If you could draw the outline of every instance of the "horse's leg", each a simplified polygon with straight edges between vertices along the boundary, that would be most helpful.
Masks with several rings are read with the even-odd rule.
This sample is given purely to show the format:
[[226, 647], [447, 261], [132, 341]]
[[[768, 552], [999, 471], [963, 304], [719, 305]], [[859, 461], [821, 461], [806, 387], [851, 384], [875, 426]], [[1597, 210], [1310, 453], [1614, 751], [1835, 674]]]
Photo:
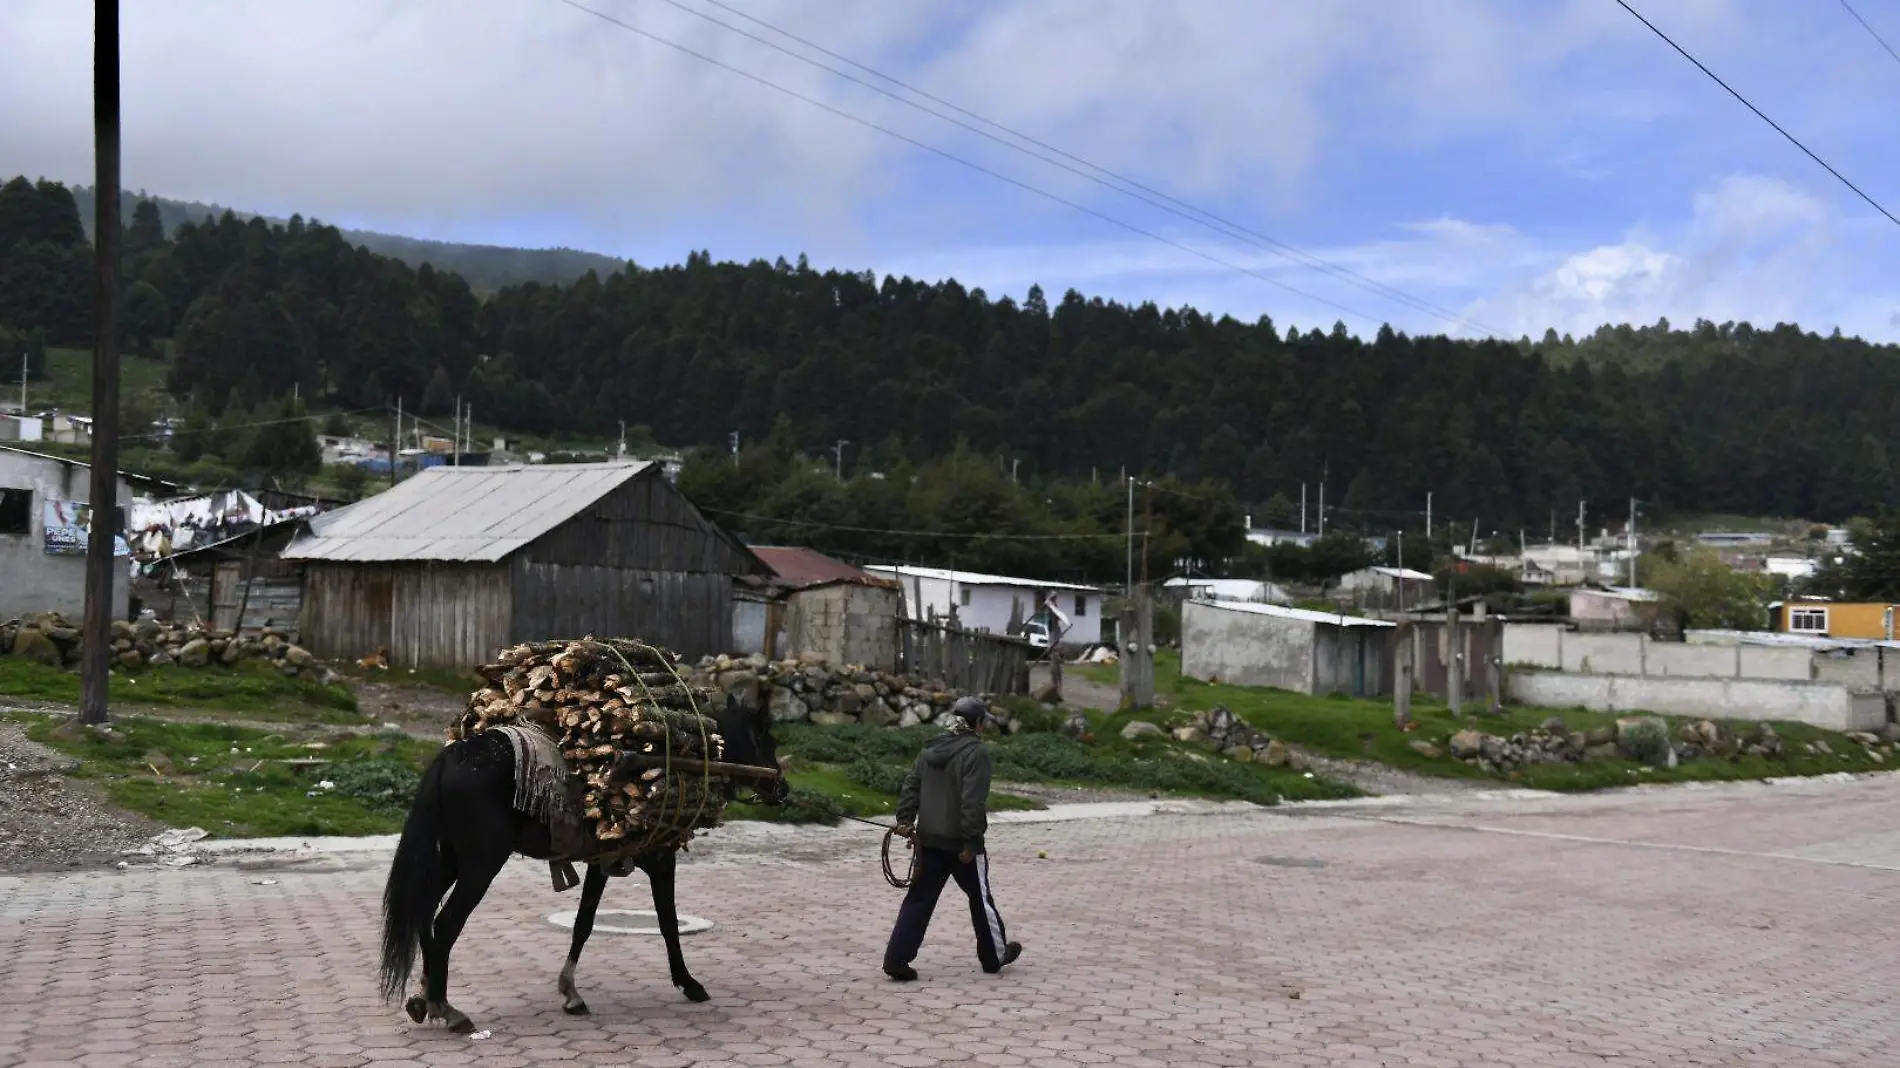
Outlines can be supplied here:
[[472, 850], [465, 845], [457, 851], [458, 879], [434, 922], [432, 945], [424, 965], [428, 1004], [428, 1018], [442, 1020], [452, 1033], [468, 1033], [476, 1029], [469, 1017], [449, 1004], [447, 997], [448, 964], [451, 951], [466, 922], [504, 866], [512, 850], [512, 838], [497, 836]]
[[579, 994], [574, 981], [575, 970], [583, 949], [591, 934], [596, 912], [608, 880], [607, 874], [599, 864], [589, 864], [584, 881], [568, 957], [559, 977], [558, 988], [564, 999], [563, 1006], [565, 1012], [571, 1015], [587, 1015], [589, 1009]]
[[[432, 931], [433, 924], [422, 925], [418, 933], [422, 962], [422, 993], [408, 998], [404, 1009], [414, 1022], [421, 1023], [428, 1017], [431, 965], [434, 956], [436, 942]], [[438, 851], [439, 881], [438, 885], [446, 889], [452, 889], [456, 881], [456, 874], [453, 851], [445, 842]], [[441, 901], [432, 905], [432, 909], [439, 909]]]
[[666, 947], [672, 982], [693, 1002], [706, 1002], [710, 996], [688, 971], [682, 955], [675, 896], [676, 852], [667, 849], [640, 863], [649, 878], [657, 919]]

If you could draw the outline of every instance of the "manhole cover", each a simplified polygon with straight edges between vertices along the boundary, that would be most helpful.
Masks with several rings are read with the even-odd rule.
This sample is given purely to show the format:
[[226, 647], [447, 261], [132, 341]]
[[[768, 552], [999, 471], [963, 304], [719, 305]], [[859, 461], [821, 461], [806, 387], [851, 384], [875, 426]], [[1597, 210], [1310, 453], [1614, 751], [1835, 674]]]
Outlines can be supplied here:
[[[657, 913], [649, 910], [598, 909], [595, 914], [594, 933], [628, 935], [660, 935]], [[708, 931], [714, 926], [711, 922], [702, 918], [682, 914], [678, 917], [680, 933], [686, 935]], [[558, 927], [570, 930], [575, 926], [578, 910], [567, 910], [549, 914], [548, 921]]]
[[1297, 868], [1322, 868], [1328, 865], [1319, 859], [1291, 857], [1264, 856], [1252, 858], [1252, 862], [1267, 866]]

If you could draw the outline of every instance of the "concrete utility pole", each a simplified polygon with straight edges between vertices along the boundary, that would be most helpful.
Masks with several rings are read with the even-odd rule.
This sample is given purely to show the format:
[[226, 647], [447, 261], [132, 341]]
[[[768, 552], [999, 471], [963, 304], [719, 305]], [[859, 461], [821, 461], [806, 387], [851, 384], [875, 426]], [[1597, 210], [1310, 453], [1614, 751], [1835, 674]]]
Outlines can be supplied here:
[[1637, 585], [1637, 544], [1636, 535], [1637, 499], [1633, 497], [1630, 500], [1630, 512], [1627, 536], [1627, 544], [1629, 555], [1629, 585], [1634, 589]]
[[1425, 515], [1425, 531], [1428, 543], [1432, 537], [1433, 523], [1433, 493], [1428, 491], [1427, 495]]
[[94, 297], [96, 332], [92, 377], [92, 439], [89, 497], [91, 519], [85, 567], [81, 723], [100, 726], [108, 720], [114, 554], [120, 524], [116, 522], [117, 496], [119, 399], [119, 263], [121, 243], [120, 204], [120, 86], [119, 7], [117, 0], [95, 0], [94, 112], [96, 184]]
[[838, 439], [834, 445], [834, 452], [836, 475], [838, 481], [843, 482], [842, 469], [842, 454], [843, 450], [850, 442], [844, 439]]
[[454, 402], [454, 414], [452, 422], [452, 446], [451, 465], [459, 468], [459, 462], [462, 440], [462, 415], [463, 411], [461, 399], [458, 394]]
[[398, 395], [396, 402], [389, 449], [390, 481], [390, 487], [396, 487], [398, 480], [397, 468], [400, 452], [400, 442], [402, 431], [402, 397]]
[[740, 442], [740, 433], [736, 430], [730, 433], [729, 438], [731, 445], [731, 452], [735, 466], [739, 464]]
[[1127, 554], [1125, 593], [1131, 599], [1134, 595], [1134, 529], [1133, 525], [1134, 505], [1134, 479], [1130, 476], [1125, 476], [1127, 487], [1127, 518], [1126, 522]]
[[1303, 481], [1301, 487], [1300, 510], [1300, 524], [1299, 531], [1303, 536], [1307, 531], [1307, 484]]
[[1577, 521], [1578, 539], [1578, 546], [1580, 554], [1584, 552], [1585, 544], [1586, 509], [1586, 502], [1579, 500]]

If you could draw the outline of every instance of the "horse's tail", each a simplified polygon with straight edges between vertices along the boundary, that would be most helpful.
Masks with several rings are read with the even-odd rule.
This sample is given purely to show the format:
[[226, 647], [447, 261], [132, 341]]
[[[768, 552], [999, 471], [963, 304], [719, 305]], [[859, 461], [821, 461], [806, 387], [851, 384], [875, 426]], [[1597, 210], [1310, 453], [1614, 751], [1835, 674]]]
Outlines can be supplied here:
[[398, 998], [407, 986], [422, 933], [428, 929], [445, 889], [439, 859], [442, 808], [440, 784], [451, 747], [443, 748], [425, 771], [403, 828], [384, 891], [382, 947], [380, 969], [381, 991], [386, 1002]]

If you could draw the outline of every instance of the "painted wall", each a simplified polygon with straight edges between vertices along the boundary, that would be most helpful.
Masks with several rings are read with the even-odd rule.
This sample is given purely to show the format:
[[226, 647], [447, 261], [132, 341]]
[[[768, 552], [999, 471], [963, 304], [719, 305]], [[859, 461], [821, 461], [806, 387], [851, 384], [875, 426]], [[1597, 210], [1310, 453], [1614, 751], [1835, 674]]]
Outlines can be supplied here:
[[[44, 502], [48, 499], [90, 503], [90, 467], [79, 463], [0, 450], [0, 489], [30, 490], [28, 530], [24, 535], [0, 534], [0, 619], [29, 616], [50, 610], [61, 613], [76, 625], [83, 616], [85, 556], [47, 554], [44, 539]], [[113, 617], [125, 618], [131, 566], [127, 558], [115, 570], [113, 586]], [[130, 507], [131, 488], [121, 479], [116, 490], [120, 508]]]
[[1312, 694], [1316, 683], [1314, 667], [1319, 624], [1311, 621], [1267, 616], [1225, 608], [1213, 603], [1188, 601], [1182, 608], [1182, 671], [1189, 677], [1241, 685], [1271, 687]]
[[1549, 671], [1516, 670], [1506, 674], [1506, 695], [1514, 703], [1544, 707], [1580, 707], [1607, 713], [1648, 713], [1747, 721], [1793, 721], [1833, 730], [1874, 730], [1886, 723], [1886, 701], [1881, 693], [1855, 693], [1843, 686], [1825, 683], [1748, 679], [1673, 678], [1578, 674]]
[[[888, 568], [871, 568], [865, 570], [896, 579], [903, 587], [906, 612], [911, 619], [946, 621], [954, 605], [959, 623], [965, 629], [1000, 635], [1007, 634], [1012, 616], [1024, 621], [1036, 612], [1040, 603], [1035, 589], [1024, 586], [976, 585], [910, 573], [894, 573]], [[1067, 646], [1097, 645], [1101, 640], [1102, 593], [1062, 590], [1057, 592], [1057, 603], [1071, 622], [1062, 642]]]
[[[1758, 679], [1785, 681], [1813, 681], [1819, 677], [1817, 666], [1823, 658], [1806, 649], [1740, 645], [1728, 646], [1658, 642], [1636, 633], [1609, 634], [1571, 632], [1560, 626], [1511, 623], [1504, 628], [1504, 661], [1506, 665], [1587, 674], [1650, 677], [1693, 677]], [[1848, 682], [1850, 676], [1838, 670], [1831, 681]]]
[[1900, 605], [1890, 605], [1886, 603], [1797, 602], [1783, 603], [1777, 611], [1776, 629], [1786, 633], [1795, 633], [1790, 625], [1790, 613], [1797, 610], [1825, 609], [1827, 613], [1827, 637], [1887, 640], [1887, 613], [1890, 607], [1895, 611], [1896, 635], [1900, 635]]

